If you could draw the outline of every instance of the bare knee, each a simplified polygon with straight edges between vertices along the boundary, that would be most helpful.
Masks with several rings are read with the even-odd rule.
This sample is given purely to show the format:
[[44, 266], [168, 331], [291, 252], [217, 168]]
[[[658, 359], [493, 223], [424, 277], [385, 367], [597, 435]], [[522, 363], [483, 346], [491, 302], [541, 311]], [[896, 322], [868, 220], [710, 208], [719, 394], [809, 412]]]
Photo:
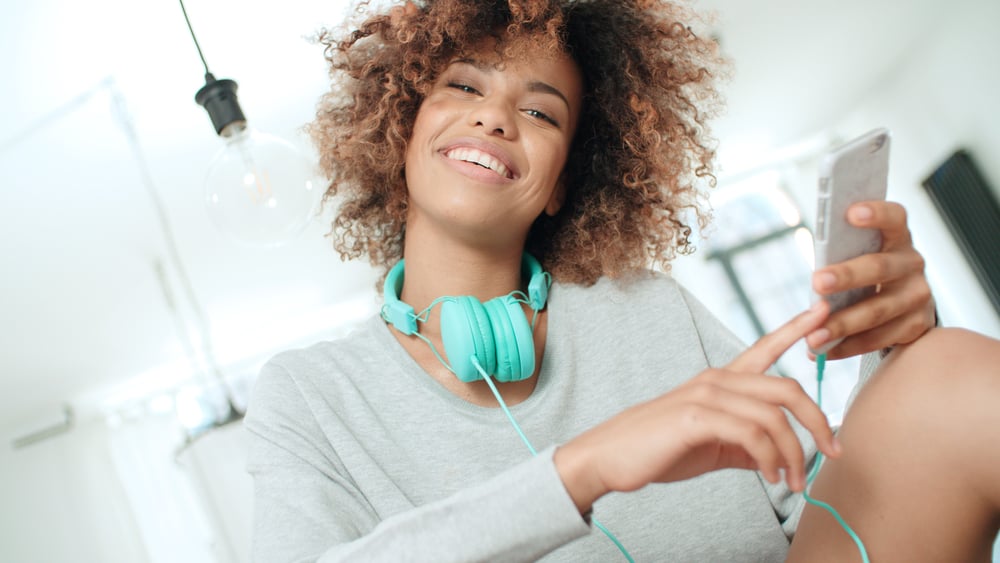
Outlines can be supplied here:
[[869, 400], [872, 395], [879, 396], [878, 402], [893, 405], [901, 416], [911, 409], [919, 410], [922, 418], [939, 410], [962, 405], [969, 401], [976, 403], [984, 399], [990, 399], [993, 406], [1000, 404], [1000, 341], [964, 329], [952, 328], [938, 328], [932, 330], [911, 344], [898, 347], [888, 355], [859, 394], [856, 404]]
[[870, 418], [873, 411], [884, 424], [900, 423], [912, 431], [931, 426], [949, 432], [971, 431], [980, 424], [1000, 422], [1000, 341], [963, 329], [939, 328], [931, 331], [910, 345], [901, 346], [889, 355], [859, 394], [846, 418]]
[[[830, 460], [815, 483], [814, 497], [828, 499], [861, 534], [875, 559], [919, 561], [986, 561], [1000, 518], [1000, 481], [995, 477], [1000, 463], [1000, 407], [1000, 342], [975, 333], [958, 329], [936, 329], [889, 355], [859, 394], [847, 413], [839, 435], [845, 452], [839, 459]], [[815, 560], [815, 547], [837, 554], [829, 560], [842, 560], [854, 553], [845, 533], [832, 525], [832, 519], [809, 507], [804, 515], [793, 553], [806, 555], [802, 560]]]
[[[932, 471], [935, 466], [942, 472], [942, 478], [960, 477], [968, 483], [969, 493], [983, 502], [986, 511], [1000, 517], [1000, 481], [996, 477], [996, 469], [1000, 464], [1000, 418], [1000, 341], [964, 329], [941, 328], [932, 330], [912, 344], [901, 347], [889, 355], [861, 392], [845, 417], [845, 427], [855, 425], [853, 440], [869, 443], [859, 448], [875, 455], [885, 455], [884, 445], [890, 442], [898, 444], [888, 448], [908, 458], [923, 470]], [[872, 449], [872, 444], [884, 444]]]
[[938, 328], [932, 330], [911, 344], [898, 347], [886, 360], [883, 370], [903, 370], [922, 379], [942, 377], [944, 384], [952, 374], [967, 373], [974, 375], [996, 375], [1000, 369], [1000, 342], [975, 332], [958, 328]]

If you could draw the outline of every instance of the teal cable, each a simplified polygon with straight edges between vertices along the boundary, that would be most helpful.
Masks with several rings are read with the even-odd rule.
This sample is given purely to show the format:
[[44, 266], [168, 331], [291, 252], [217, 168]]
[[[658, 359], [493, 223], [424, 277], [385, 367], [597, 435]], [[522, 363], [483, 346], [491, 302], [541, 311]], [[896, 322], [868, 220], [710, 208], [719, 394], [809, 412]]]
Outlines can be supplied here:
[[[533, 456], [537, 455], [537, 452], [513, 416], [492, 380], [479, 363], [474, 355], [471, 360], [476, 368], [487, 383], [503, 411], [521, 439]], [[591, 523], [604, 533], [614, 544], [625, 557], [629, 563], [635, 563], [633, 558], [623, 544], [618, 540], [616, 536], [595, 518], [591, 517]]]
[[[803, 497], [809, 503], [828, 511], [851, 538], [857, 547], [861, 556], [863, 563], [870, 563], [867, 552], [862, 540], [860, 538], [833, 507], [827, 503], [813, 498], [807, 492], [808, 488], [812, 483], [818, 473], [823, 460], [823, 454], [817, 451], [816, 458], [812, 469], [807, 478], [806, 484], [807, 490], [803, 491]], [[817, 405], [822, 407], [822, 384], [825, 368], [826, 354], [819, 354], [816, 359], [817, 369]]]

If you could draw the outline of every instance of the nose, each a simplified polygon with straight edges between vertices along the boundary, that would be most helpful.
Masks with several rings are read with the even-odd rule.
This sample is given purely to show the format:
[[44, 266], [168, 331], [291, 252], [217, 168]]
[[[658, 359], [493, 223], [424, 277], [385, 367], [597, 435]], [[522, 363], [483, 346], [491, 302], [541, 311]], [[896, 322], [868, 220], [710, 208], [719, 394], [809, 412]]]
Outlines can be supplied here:
[[470, 113], [470, 120], [472, 125], [478, 128], [482, 128], [490, 135], [495, 135], [505, 138], [512, 138], [517, 135], [514, 113], [507, 105], [500, 100], [484, 100]]

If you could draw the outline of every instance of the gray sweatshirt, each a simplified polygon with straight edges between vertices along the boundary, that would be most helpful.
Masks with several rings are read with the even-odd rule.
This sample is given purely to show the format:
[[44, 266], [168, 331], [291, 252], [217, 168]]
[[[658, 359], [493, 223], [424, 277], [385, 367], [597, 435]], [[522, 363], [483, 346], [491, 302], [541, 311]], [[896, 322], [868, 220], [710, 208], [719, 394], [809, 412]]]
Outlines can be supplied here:
[[[265, 366], [257, 382], [245, 423], [251, 437], [249, 469], [255, 480], [254, 561], [270, 563], [305, 561], [614, 561], [625, 560], [610, 540], [578, 514], [551, 460], [555, 447], [632, 405], [665, 393], [710, 366], [723, 366], [745, 346], [668, 276], [650, 273], [627, 281], [601, 280], [591, 288], [555, 283], [550, 293], [547, 341], [536, 389], [528, 399], [510, 409], [540, 454], [532, 457], [500, 409], [475, 406], [456, 397], [421, 370], [377, 315], [346, 338], [278, 355]], [[611, 530], [638, 561], [712, 562], [783, 561], [804, 501], [782, 485], [772, 486], [751, 470], [721, 470], [682, 482], [650, 485], [634, 493], [606, 495], [595, 504], [592, 515]], [[809, 437], [796, 425], [809, 460], [816, 450]]]

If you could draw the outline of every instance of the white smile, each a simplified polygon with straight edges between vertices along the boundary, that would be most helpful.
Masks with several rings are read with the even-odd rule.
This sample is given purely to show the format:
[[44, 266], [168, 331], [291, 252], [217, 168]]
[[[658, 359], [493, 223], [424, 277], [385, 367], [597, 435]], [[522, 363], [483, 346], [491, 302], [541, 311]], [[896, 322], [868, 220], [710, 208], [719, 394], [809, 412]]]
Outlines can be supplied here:
[[512, 179], [513, 177], [507, 166], [497, 158], [489, 154], [474, 148], [466, 147], [460, 147], [449, 150], [443, 154], [450, 159], [472, 163], [486, 168], [507, 179]]

